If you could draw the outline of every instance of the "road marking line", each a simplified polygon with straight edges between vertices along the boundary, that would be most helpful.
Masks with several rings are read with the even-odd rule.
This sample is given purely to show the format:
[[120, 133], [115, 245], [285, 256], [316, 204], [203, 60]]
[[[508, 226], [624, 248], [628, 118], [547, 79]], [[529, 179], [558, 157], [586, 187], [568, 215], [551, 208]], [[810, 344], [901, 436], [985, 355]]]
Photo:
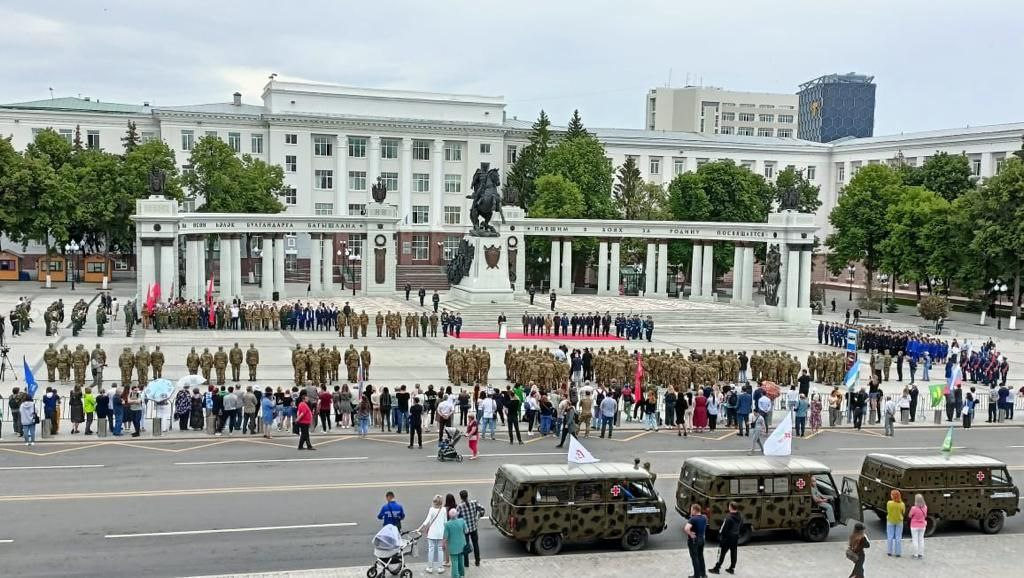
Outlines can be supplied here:
[[488, 457], [507, 457], [530, 456], [539, 456], [562, 455], [566, 455], [566, 452], [534, 452], [530, 453], [503, 453], [481, 454], [477, 456], [481, 458]]
[[[922, 447], [857, 447], [835, 448], [839, 451], [888, 451], [897, 450], [901, 451], [914, 450], [932, 450], [937, 449], [933, 446], [924, 446]], [[953, 449], [965, 449], [965, 446], [953, 446]]]
[[366, 460], [368, 457], [326, 457], [324, 458], [300, 458], [278, 459], [267, 459], [245, 460], [223, 461], [182, 462], [177, 462], [173, 465], [180, 466], [217, 465], [244, 464], [271, 463], [284, 462], [314, 462]]
[[650, 434], [655, 433], [652, 429], [647, 431], [644, 431], [625, 438], [614, 439], [614, 441], [622, 442], [622, 443], [631, 441]]
[[88, 464], [86, 465], [61, 465], [39, 466], [14, 466], [0, 467], [0, 470], [6, 471], [27, 470], [67, 469], [75, 469], [98, 468], [106, 467], [102, 464]]
[[340, 527], [349, 527], [358, 525], [354, 522], [346, 522], [342, 523], [335, 523], [277, 526], [238, 528], [203, 530], [160, 532], [132, 534], [112, 534], [104, 536], [107, 539], [178, 536], [232, 533], [237, 533], [265, 531]]
[[727, 452], [744, 452], [749, 451], [744, 449], [694, 449], [690, 450], [649, 450], [645, 453], [657, 454], [666, 453], [704, 453]]
[[9, 544], [14, 542], [14, 541], [10, 539], [5, 539], [7, 540], [0, 540], [0, 544]]

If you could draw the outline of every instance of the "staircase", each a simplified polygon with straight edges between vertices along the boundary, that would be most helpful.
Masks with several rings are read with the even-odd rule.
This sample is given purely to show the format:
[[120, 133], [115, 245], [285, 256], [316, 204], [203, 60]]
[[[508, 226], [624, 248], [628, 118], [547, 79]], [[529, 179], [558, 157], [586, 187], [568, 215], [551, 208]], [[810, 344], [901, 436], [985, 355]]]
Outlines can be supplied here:
[[396, 291], [403, 291], [406, 284], [411, 286], [413, 296], [422, 286], [428, 293], [434, 290], [447, 291], [450, 286], [447, 279], [445, 266], [425, 265], [398, 265], [396, 273]]

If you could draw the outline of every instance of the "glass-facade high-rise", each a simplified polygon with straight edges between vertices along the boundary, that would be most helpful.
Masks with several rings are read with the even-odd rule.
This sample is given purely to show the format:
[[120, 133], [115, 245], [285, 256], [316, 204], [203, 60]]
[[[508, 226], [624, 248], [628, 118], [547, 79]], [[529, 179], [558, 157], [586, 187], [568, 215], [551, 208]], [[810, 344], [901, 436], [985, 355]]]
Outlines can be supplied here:
[[813, 141], [825, 143], [848, 137], [873, 137], [875, 98], [876, 86], [873, 82], [873, 76], [849, 73], [823, 76], [800, 85], [798, 115], [798, 138]]

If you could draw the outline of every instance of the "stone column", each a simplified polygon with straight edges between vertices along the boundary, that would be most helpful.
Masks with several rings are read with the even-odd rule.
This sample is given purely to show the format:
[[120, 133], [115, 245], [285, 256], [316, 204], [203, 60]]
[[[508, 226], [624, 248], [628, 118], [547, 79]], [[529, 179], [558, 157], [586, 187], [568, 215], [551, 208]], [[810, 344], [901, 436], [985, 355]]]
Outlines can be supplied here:
[[800, 272], [801, 262], [799, 246], [794, 246], [788, 250], [788, 256], [785, 281], [787, 285], [786, 298], [786, 308], [798, 308], [800, 287]]
[[610, 294], [608, 290], [608, 242], [603, 239], [599, 240], [598, 265], [597, 269], [598, 277], [597, 295], [603, 295]]
[[231, 266], [233, 245], [228, 235], [221, 235], [219, 238], [219, 244], [220, 248], [219, 255], [219, 283], [220, 299], [223, 301], [230, 301], [233, 295], [232, 288], [232, 270]]
[[694, 240], [693, 244], [691, 266], [691, 271], [689, 280], [691, 288], [690, 298], [701, 298], [701, 283], [702, 271], [703, 249], [701, 244]]
[[261, 274], [260, 297], [265, 300], [271, 300], [274, 289], [274, 260], [273, 237], [266, 235], [262, 237], [261, 254]]
[[440, 139], [433, 140], [431, 180], [431, 199], [429, 211], [430, 222], [437, 226], [443, 225], [444, 221], [444, 204], [443, 200], [444, 196], [444, 141]]
[[667, 297], [668, 261], [668, 243], [662, 241], [658, 246], [657, 273], [657, 284], [656, 291], [659, 297]]
[[233, 295], [241, 297], [242, 293], [241, 272], [242, 249], [241, 240], [241, 235], [234, 235], [231, 240], [232, 244], [231, 266], [232, 276], [232, 287]]
[[161, 299], [165, 301], [173, 299], [178, 287], [178, 282], [174, 240], [162, 240], [160, 247], [160, 273]]
[[744, 259], [743, 247], [737, 243], [734, 247], [734, 261], [732, 271], [732, 291], [731, 304], [737, 304], [741, 299], [741, 288], [743, 283]]
[[322, 255], [322, 292], [324, 296], [334, 296], [334, 272], [333, 268], [334, 248], [333, 235], [325, 235], [323, 240]]
[[309, 295], [322, 295], [321, 272], [321, 257], [322, 253], [321, 238], [321, 234], [310, 234], [309, 280]]
[[978, 176], [982, 178], [987, 178], [994, 175], [995, 171], [991, 152], [983, 152], [981, 155], [981, 168], [980, 173]]
[[615, 296], [619, 295], [619, 290], [621, 282], [620, 259], [620, 241], [616, 240], [611, 243], [610, 267], [609, 274], [609, 281], [608, 283], [610, 294]]
[[205, 302], [206, 290], [208, 279], [212, 276], [207, 273], [206, 261], [207, 251], [207, 240], [205, 235], [195, 235], [195, 242], [196, 246], [195, 253], [195, 259], [187, 264], [188, 268], [194, 270], [198, 281], [197, 285], [193, 294], [193, 299]]
[[550, 266], [550, 290], [560, 294], [561, 281], [560, 283], [561, 271], [560, 260], [561, 250], [561, 238], [552, 238], [551, 243]]
[[644, 271], [645, 273], [645, 287], [644, 296], [653, 296], [656, 292], [656, 250], [657, 244], [649, 242], [646, 247], [646, 259]]
[[564, 239], [562, 249], [562, 278], [561, 293], [568, 295], [572, 293], [572, 239]]
[[274, 291], [278, 292], [280, 299], [286, 299], [285, 278], [285, 239], [283, 234], [274, 235], [273, 247]]
[[186, 299], [195, 299], [197, 288], [200, 283], [200, 278], [201, 274], [195, 268], [196, 256], [197, 248], [196, 243], [191, 236], [185, 236], [185, 282], [186, 284], [184, 294]]
[[779, 243], [780, 263], [779, 273], [780, 277], [779, 286], [777, 290], [778, 300], [778, 307], [782, 308], [787, 305], [786, 297], [788, 286], [787, 278], [789, 253], [787, 244], [783, 243]]
[[709, 300], [713, 299], [713, 245], [709, 243], [703, 246], [701, 285], [701, 296]]
[[142, 240], [140, 254], [138, 260], [139, 294], [139, 298], [144, 300], [147, 296], [148, 292], [155, 283], [157, 276], [156, 240]]
[[526, 276], [526, 242], [525, 237], [520, 235], [515, 237], [517, 240], [517, 251], [515, 267], [516, 278], [515, 287], [518, 292], [522, 293], [526, 293], [529, 287]]
[[409, 137], [402, 140], [400, 183], [399, 188], [398, 218], [405, 219], [410, 217], [411, 209], [412, 175], [412, 151], [413, 141]]
[[380, 175], [380, 162], [381, 158], [380, 151], [380, 136], [371, 136], [369, 139], [367, 180], [367, 192], [369, 193], [376, 180]]
[[800, 251], [799, 266], [799, 294], [798, 307], [802, 309], [806, 309], [810, 308], [811, 270], [811, 266], [812, 252], [805, 247]]
[[[347, 135], [339, 134], [337, 137], [337, 143], [335, 148], [336, 158], [336, 167], [334, 203], [334, 215], [347, 215], [348, 201], [347, 202], [348, 179], [347, 162], [348, 156]], [[272, 255], [269, 253], [265, 253], [268, 258]]]
[[743, 268], [742, 283], [740, 287], [741, 293], [741, 302], [745, 305], [753, 305], [753, 277], [754, 255], [754, 246], [746, 245], [743, 249]]

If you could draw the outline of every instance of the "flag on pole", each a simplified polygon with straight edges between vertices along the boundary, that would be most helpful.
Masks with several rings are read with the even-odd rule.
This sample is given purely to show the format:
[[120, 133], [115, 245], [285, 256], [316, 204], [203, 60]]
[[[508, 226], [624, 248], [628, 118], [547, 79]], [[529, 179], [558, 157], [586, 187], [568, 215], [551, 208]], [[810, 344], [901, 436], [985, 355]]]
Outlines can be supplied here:
[[933, 407], [939, 407], [942, 402], [943, 398], [945, 392], [943, 384], [933, 384], [929, 386], [929, 390], [930, 400]]
[[643, 359], [642, 354], [637, 353], [637, 364], [634, 379], [634, 385], [635, 399], [639, 399], [638, 396], [642, 389], [642, 382], [644, 374]]
[[206, 296], [205, 300], [208, 308], [208, 320], [210, 325], [215, 324], [215, 312], [213, 306], [214, 276], [213, 278], [212, 272], [207, 285]]
[[792, 443], [793, 429], [792, 412], [786, 412], [785, 416], [779, 424], [764, 443], [764, 456], [789, 456], [792, 452]]
[[573, 464], [586, 464], [597, 463], [600, 461], [591, 454], [578, 440], [574, 435], [570, 435], [569, 445], [567, 459], [568, 463]]
[[861, 361], [856, 359], [844, 377], [844, 385], [848, 390], [852, 390], [859, 380], [859, 376]]
[[38, 384], [27, 361], [23, 355], [24, 378], [26, 385], [26, 391], [29, 396], [34, 398], [38, 388]]
[[947, 454], [947, 456], [952, 454], [953, 448], [953, 426], [950, 426], [944, 439], [942, 446], [941, 451]]
[[154, 304], [154, 288], [153, 284], [150, 284], [147, 289], [147, 295], [145, 305], [145, 310], [147, 314], [151, 314], [153, 310]]
[[954, 390], [956, 386], [962, 383], [962, 370], [959, 364], [953, 364], [949, 377], [947, 379], [946, 387], [944, 391], [945, 394], [951, 394]]

